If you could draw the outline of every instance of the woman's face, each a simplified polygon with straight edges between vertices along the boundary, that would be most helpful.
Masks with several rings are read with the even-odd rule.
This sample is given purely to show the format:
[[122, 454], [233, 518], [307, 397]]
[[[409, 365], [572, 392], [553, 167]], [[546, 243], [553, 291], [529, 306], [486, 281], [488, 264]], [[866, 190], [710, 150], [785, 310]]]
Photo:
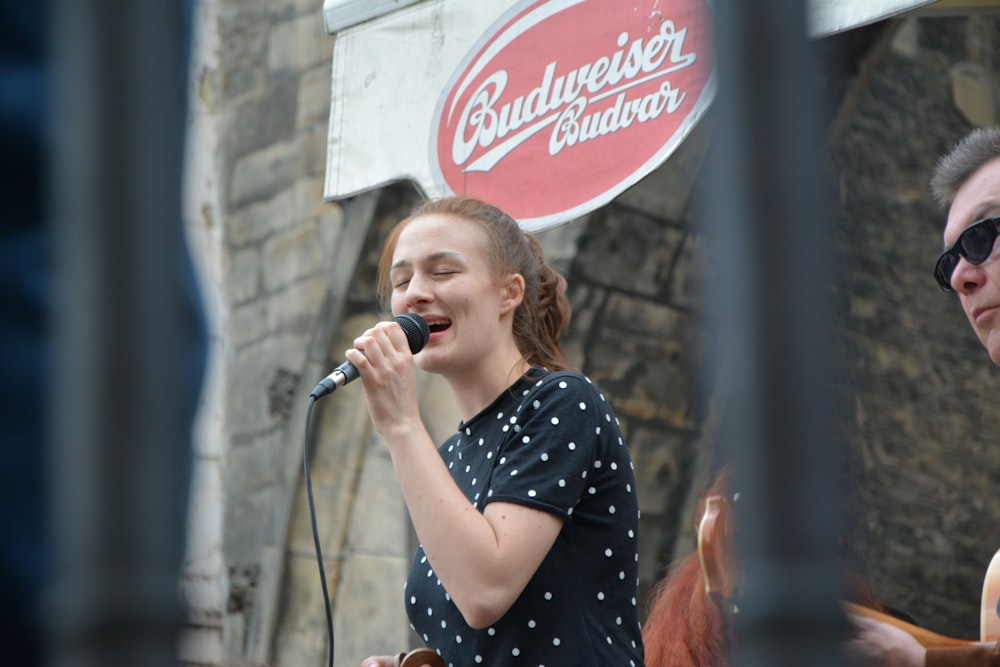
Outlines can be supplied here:
[[390, 271], [392, 315], [414, 312], [424, 317], [430, 326], [430, 340], [416, 358], [418, 366], [427, 371], [442, 374], [466, 372], [489, 361], [491, 353], [501, 351], [504, 337], [511, 338], [510, 325], [501, 326], [501, 317], [515, 308], [520, 299], [512, 302], [509, 289], [498, 284], [487, 250], [489, 239], [487, 233], [476, 224], [455, 216], [432, 214], [413, 219], [401, 231], [394, 251]]

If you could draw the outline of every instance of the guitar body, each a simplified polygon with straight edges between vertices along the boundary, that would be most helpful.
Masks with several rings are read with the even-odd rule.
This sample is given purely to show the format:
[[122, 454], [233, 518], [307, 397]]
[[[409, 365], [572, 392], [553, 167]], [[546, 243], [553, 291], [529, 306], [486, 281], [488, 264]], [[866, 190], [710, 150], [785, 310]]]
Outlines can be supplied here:
[[697, 533], [697, 550], [705, 584], [705, 593], [721, 607], [728, 604], [732, 604], [735, 599], [738, 586], [735, 578], [739, 568], [735, 561], [734, 538], [734, 525], [731, 506], [726, 497], [721, 495], [706, 496], [703, 515], [699, 523]]
[[981, 609], [980, 639], [984, 641], [994, 641], [1000, 639], [1000, 595], [1000, 551], [996, 552], [987, 569], [982, 592]]
[[395, 661], [398, 667], [422, 667], [426, 666], [433, 667], [444, 667], [443, 658], [430, 648], [415, 648], [408, 653], [397, 656]]

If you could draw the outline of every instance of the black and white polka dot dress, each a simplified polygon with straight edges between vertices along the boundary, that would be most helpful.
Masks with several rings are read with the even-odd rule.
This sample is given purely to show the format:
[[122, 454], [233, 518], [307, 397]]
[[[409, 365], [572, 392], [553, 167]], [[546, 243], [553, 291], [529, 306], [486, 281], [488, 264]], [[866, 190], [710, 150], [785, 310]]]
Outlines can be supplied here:
[[458, 485], [480, 512], [492, 501], [517, 503], [555, 514], [566, 522], [555, 543], [513, 607], [491, 627], [477, 631], [468, 626], [419, 548], [406, 584], [405, 603], [413, 629], [453, 667], [504, 666], [557, 667], [643, 666], [643, 654], [637, 608], [637, 539], [638, 507], [631, 459], [610, 405], [586, 377], [574, 372], [549, 372], [535, 368], [438, 448]]

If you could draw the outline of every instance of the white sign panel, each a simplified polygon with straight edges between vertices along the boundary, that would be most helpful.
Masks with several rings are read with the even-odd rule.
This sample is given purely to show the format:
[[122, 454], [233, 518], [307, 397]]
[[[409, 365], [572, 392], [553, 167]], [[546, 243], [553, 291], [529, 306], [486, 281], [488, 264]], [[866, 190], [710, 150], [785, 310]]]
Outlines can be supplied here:
[[808, 4], [810, 37], [820, 37], [868, 24], [910, 11], [919, 7], [932, 4], [933, 0], [809, 0]]
[[603, 205], [665, 161], [702, 117], [714, 93], [709, 8], [704, 0], [537, 0], [477, 3], [444, 0], [425, 3], [338, 34], [338, 39], [363, 39], [366, 58], [353, 57], [350, 40], [335, 47], [333, 96], [326, 197], [338, 198], [394, 180], [412, 179], [429, 197], [465, 193], [488, 200], [512, 214], [526, 229], [539, 229], [572, 219]]
[[485, 31], [511, 7], [511, 0], [426, 0], [418, 4], [337, 33], [333, 52], [332, 85], [325, 196], [328, 200], [345, 197], [394, 181], [409, 179], [430, 191], [433, 182], [428, 143], [432, 119], [438, 99], [454, 70]]

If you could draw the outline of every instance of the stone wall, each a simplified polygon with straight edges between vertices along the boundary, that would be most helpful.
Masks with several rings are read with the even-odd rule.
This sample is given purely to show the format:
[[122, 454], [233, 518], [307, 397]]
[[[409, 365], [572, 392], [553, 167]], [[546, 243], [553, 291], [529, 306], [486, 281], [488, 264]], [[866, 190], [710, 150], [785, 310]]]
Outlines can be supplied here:
[[[199, 78], [199, 96], [212, 119], [211, 191], [194, 226], [210, 248], [217, 323], [215, 388], [205, 401], [212, 426], [201, 433], [207, 481], [195, 499], [192, 526], [200, 548], [189, 563], [186, 595], [194, 611], [184, 657], [188, 664], [222, 665], [250, 661], [278, 666], [326, 664], [326, 622], [302, 468], [306, 400], [311, 389], [341, 358], [353, 337], [380, 316], [373, 298], [374, 266], [383, 235], [418, 199], [405, 183], [334, 204], [321, 201], [333, 38], [325, 33], [319, 2], [299, 0], [205, 0], [216, 43]], [[838, 214], [845, 282], [833, 287], [848, 306], [841, 320], [845, 352], [845, 457], [854, 473], [848, 550], [885, 600], [938, 631], [973, 637], [982, 571], [1000, 541], [986, 492], [1000, 462], [991, 447], [998, 418], [990, 403], [995, 373], [952, 298], [939, 292], [930, 276], [944, 215], [931, 205], [925, 184], [936, 157], [973, 125], [990, 116], [998, 85], [997, 20], [976, 17], [901, 22], [866, 34], [850, 51], [851, 64], [832, 82], [844, 104], [831, 123], [830, 164], [841, 195]], [[692, 543], [692, 509], [716, 460], [711, 399], [702, 390], [703, 305], [694, 296], [706, 259], [693, 195], [711, 132], [707, 120], [669, 162], [600, 211], [540, 235], [548, 253], [567, 276], [575, 314], [565, 341], [570, 359], [602, 388], [616, 407], [635, 460], [641, 510], [641, 585], [644, 593]], [[337, 664], [357, 664], [369, 653], [398, 651], [412, 644], [399, 596], [414, 542], [384, 446], [371, 432], [360, 392], [351, 387], [318, 403], [310, 425], [311, 476], [335, 626]], [[435, 377], [423, 377], [422, 410], [434, 436], [442, 439], [458, 423], [446, 390]]]

